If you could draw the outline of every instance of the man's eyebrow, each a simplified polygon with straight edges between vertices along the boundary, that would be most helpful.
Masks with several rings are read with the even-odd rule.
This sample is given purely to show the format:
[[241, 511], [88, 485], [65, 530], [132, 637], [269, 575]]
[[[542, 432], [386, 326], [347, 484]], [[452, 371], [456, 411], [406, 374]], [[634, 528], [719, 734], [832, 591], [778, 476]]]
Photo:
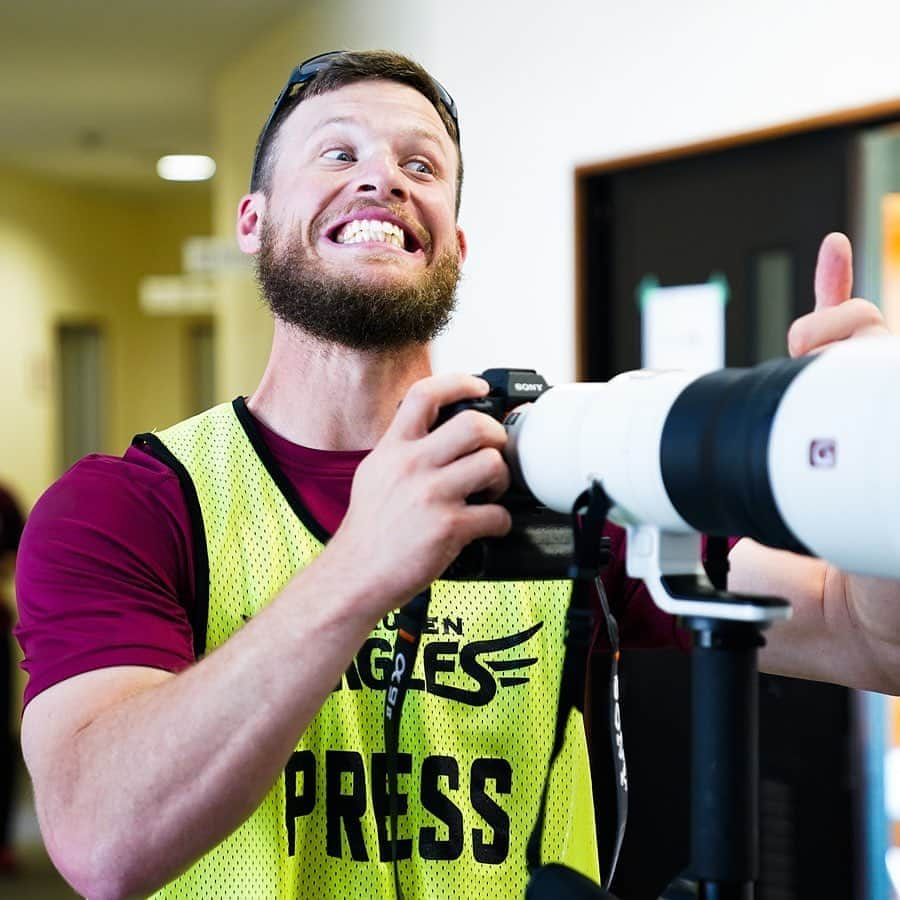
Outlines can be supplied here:
[[[403, 137], [412, 137], [426, 140], [444, 149], [440, 134], [436, 129], [432, 129], [422, 125], [415, 125], [403, 129], [402, 133]], [[346, 125], [355, 126], [360, 124], [358, 119], [352, 116], [333, 115], [323, 118], [316, 123], [311, 130], [312, 135], [332, 125]]]
[[403, 135], [423, 139], [429, 141], [437, 145], [443, 149], [443, 143], [440, 135], [436, 130], [422, 126], [414, 126], [404, 131]]
[[329, 116], [318, 121], [311, 130], [314, 133], [331, 125], [355, 124], [356, 120], [350, 116]]

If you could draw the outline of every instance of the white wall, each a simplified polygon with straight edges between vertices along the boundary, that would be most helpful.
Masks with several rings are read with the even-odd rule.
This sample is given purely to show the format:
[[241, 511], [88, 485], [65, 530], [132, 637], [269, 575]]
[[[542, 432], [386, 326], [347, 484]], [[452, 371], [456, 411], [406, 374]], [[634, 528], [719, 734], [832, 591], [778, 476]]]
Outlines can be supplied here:
[[[900, 96], [900, 4], [886, 0], [847, 2], [795, 0], [682, 0], [560, 0], [547, 4], [461, 0], [442, 4], [321, 2], [304, 3], [303, 24], [294, 23], [295, 53], [284, 52], [282, 81], [293, 63], [314, 52], [335, 47], [392, 47], [415, 57], [446, 85], [458, 102], [467, 174], [461, 216], [470, 246], [456, 322], [435, 346], [435, 368], [472, 370], [507, 364], [534, 366], [555, 383], [574, 378], [574, 319], [573, 178], [575, 165], [757, 128]], [[260, 123], [267, 110], [253, 110], [253, 120]], [[276, 60], [269, 56], [267, 74], [274, 70]], [[269, 85], [272, 100], [281, 83]], [[235, 71], [251, 75], [239, 62]]]
[[476, 0], [441, 5], [440, 43], [430, 45], [426, 62], [450, 87], [459, 104], [468, 175], [461, 218], [472, 247], [455, 330], [440, 342], [435, 355], [436, 366], [474, 369], [491, 362], [534, 365], [553, 382], [574, 377], [574, 249], [573, 173], [576, 165], [737, 132], [900, 95], [900, 4], [867, 0], [854, 3], [759, 0], [737, 3], [720, 0], [633, 0], [629, 3], [564, 0], [530, 7], [492, 3], [490, 17]]

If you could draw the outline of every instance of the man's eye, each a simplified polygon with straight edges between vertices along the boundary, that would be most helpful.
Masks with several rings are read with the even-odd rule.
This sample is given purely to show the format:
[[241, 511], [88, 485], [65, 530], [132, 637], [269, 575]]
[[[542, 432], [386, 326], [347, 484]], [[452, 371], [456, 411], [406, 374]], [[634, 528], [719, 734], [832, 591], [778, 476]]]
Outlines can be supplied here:
[[425, 160], [419, 159], [413, 159], [404, 164], [404, 168], [408, 169], [419, 174], [433, 175], [435, 172], [434, 168], [430, 163]]
[[323, 152], [323, 157], [327, 159], [343, 162], [352, 162], [353, 158], [349, 152], [343, 149], [337, 148], [333, 148]]

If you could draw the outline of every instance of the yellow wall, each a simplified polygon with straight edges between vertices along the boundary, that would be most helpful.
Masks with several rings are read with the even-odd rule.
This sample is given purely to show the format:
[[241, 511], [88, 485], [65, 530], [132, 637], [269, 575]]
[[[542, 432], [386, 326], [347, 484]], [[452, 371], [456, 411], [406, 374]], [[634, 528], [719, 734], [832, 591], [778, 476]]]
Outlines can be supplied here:
[[[237, 203], [247, 191], [256, 137], [269, 111], [297, 56], [300, 30], [298, 18], [291, 18], [265, 40], [255, 44], [219, 77], [214, 100], [214, 121], [216, 125], [216, 156], [219, 166], [214, 184], [213, 226], [216, 236], [234, 242]], [[244, 273], [219, 276], [219, 313], [216, 339], [217, 389], [225, 398], [252, 392], [264, 368], [271, 342], [272, 324], [270, 315], [261, 301], [253, 277]]]
[[59, 322], [92, 322], [103, 326], [108, 350], [106, 368], [108, 395], [106, 452], [120, 453], [134, 432], [168, 424], [185, 414], [186, 322], [178, 317], [148, 317], [138, 310], [138, 284], [142, 275], [179, 273], [181, 266], [181, 243], [186, 236], [210, 233], [209, 186], [165, 185], [155, 192], [118, 192], [66, 185], [19, 172], [0, 169], [0, 289], [0, 383], [3, 389], [0, 422], [0, 480], [10, 483], [28, 508], [48, 484], [58, 476], [55, 329]]

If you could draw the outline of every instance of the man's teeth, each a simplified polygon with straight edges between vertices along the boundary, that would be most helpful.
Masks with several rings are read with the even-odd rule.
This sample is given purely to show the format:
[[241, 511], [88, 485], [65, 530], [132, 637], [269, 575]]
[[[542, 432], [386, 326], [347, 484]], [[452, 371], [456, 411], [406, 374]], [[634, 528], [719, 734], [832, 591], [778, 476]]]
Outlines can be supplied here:
[[386, 221], [361, 219], [350, 221], [339, 230], [335, 239], [338, 243], [347, 244], [372, 241], [388, 243], [403, 249], [405, 245], [405, 235], [403, 230], [400, 226]]

